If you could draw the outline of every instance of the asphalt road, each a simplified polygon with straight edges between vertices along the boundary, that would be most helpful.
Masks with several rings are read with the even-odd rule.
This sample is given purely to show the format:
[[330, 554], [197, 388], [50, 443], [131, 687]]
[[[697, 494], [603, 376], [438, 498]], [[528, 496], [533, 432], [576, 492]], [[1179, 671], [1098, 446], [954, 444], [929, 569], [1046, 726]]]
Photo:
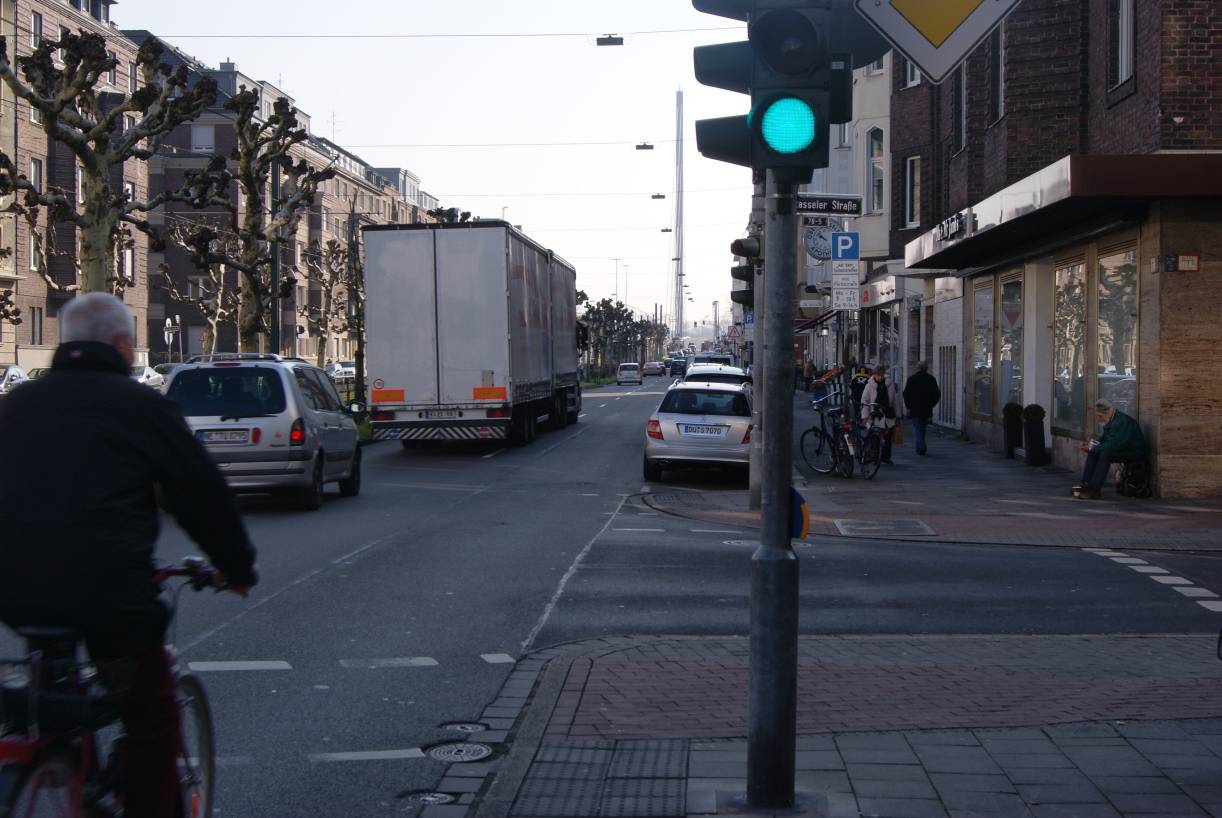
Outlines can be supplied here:
[[[587, 391], [580, 424], [543, 435], [530, 447], [405, 450], [386, 443], [367, 448], [362, 495], [346, 500], [330, 489], [322, 511], [301, 512], [258, 497], [242, 500], [250, 531], [260, 551], [261, 584], [247, 601], [227, 594], [184, 594], [176, 634], [182, 659], [200, 674], [212, 699], [220, 759], [217, 815], [268, 818], [280, 816], [414, 814], [420, 807], [406, 796], [436, 786], [446, 765], [421, 754], [437, 743], [460, 740], [463, 734], [444, 725], [472, 721], [496, 695], [516, 659], [533, 648], [607, 634], [746, 634], [752, 532], [656, 514], [640, 502], [642, 429], [662, 394], [662, 381], [650, 378], [645, 385]], [[1080, 550], [861, 541], [838, 538], [800, 544], [803, 633], [1217, 633], [1217, 617], [1170, 588], [1106, 559]], [[1222, 592], [1222, 559], [1158, 553], [1139, 556]], [[693, 472], [673, 475], [666, 487], [681, 490], [740, 484], [735, 475]], [[170, 559], [195, 551], [172, 524], [162, 538], [161, 553]], [[11, 637], [0, 641], [5, 656], [15, 652]]]

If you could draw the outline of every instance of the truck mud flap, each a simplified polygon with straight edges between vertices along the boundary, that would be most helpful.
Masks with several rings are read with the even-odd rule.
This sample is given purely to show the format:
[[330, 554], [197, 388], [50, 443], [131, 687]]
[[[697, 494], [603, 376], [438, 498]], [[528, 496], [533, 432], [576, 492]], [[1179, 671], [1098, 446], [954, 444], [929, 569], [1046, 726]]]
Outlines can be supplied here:
[[505, 440], [507, 435], [507, 425], [465, 425], [455, 426], [374, 427], [371, 431], [372, 440], [447, 440], [460, 441]]

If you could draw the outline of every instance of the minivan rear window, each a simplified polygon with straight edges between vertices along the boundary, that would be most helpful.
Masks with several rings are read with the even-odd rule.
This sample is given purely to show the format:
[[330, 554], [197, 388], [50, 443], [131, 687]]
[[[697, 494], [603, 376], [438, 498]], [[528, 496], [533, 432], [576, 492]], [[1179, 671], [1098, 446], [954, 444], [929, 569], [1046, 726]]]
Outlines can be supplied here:
[[635, 371], [640, 367], [636, 364], [621, 364], [619, 368], [621, 372], [622, 371]]
[[745, 417], [750, 416], [750, 409], [746, 397], [740, 393], [716, 391], [682, 390], [675, 389], [668, 393], [659, 408], [658, 413], [701, 415], [716, 415]]
[[244, 417], [279, 414], [286, 409], [286, 399], [279, 372], [269, 367], [245, 366], [246, 367], [201, 368], [181, 371], [174, 377], [166, 395], [177, 403], [185, 416], [233, 416]]

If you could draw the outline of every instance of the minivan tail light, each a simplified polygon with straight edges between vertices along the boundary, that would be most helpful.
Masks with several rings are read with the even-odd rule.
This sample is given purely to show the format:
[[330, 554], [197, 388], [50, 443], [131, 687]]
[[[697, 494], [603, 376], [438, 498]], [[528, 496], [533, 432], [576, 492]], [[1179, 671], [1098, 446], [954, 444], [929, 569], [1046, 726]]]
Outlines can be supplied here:
[[647, 424], [647, 436], [654, 439], [664, 439], [660, 421], [656, 419], [650, 419]]
[[306, 435], [304, 423], [302, 419], [298, 418], [293, 423], [290, 431], [289, 440], [291, 445], [303, 445], [306, 439]]
[[743, 438], [741, 442], [744, 444], [749, 444], [751, 441], [751, 433], [754, 425], [749, 424]]
[[258, 444], [261, 439], [261, 428], [257, 427], [253, 427], [251, 431], [251, 444]]

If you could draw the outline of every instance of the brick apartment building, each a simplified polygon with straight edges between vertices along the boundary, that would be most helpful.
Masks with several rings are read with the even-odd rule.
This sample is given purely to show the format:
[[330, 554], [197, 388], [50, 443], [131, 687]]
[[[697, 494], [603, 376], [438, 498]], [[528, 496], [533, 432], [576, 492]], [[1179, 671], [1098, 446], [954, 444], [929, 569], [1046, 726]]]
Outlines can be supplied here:
[[1216, 54], [1222, 47], [1222, 5], [1215, 0], [1024, 0], [954, 76], [938, 87], [896, 69], [892, 93], [892, 249], [910, 276], [923, 277], [924, 293], [909, 317], [919, 323], [919, 348], [942, 383], [946, 399], [935, 420], [962, 429], [969, 438], [1001, 447], [1004, 403], [1040, 404], [1047, 412], [1045, 432], [1057, 464], [1077, 469], [1082, 459], [1077, 445], [1097, 434], [1091, 407], [1102, 397], [1138, 419], [1151, 444], [1156, 486], [1163, 496], [1219, 496], [1222, 492], [1222, 374], [1215, 359], [1222, 333], [1214, 298], [1222, 275], [1222, 74]]
[[[7, 211], [0, 211], [0, 246], [9, 252], [0, 261], [0, 287], [14, 290], [16, 303], [22, 312], [20, 325], [0, 324], [0, 363], [15, 363], [25, 369], [49, 366], [59, 336], [57, 312], [73, 296], [49, 285], [41, 269], [60, 287], [76, 284], [75, 227], [66, 224], [55, 227], [56, 253], [44, 258], [35, 249], [26, 219]], [[138, 87], [135, 59], [138, 46], [115, 29], [109, 20], [112, 0], [0, 0], [0, 25], [10, 55], [25, 56], [32, 53], [40, 39], [58, 40], [61, 31], [87, 31], [105, 35], [118, 62], [116, 69], [101, 78], [98, 89], [127, 95]], [[80, 191], [77, 160], [65, 146], [50, 140], [27, 102], [15, 97], [7, 85], [0, 84], [0, 149], [13, 158], [16, 168], [37, 184]], [[147, 237], [133, 230], [134, 247], [123, 252], [120, 261], [127, 286], [122, 297], [134, 314], [138, 363], [147, 360], [149, 340], [145, 322], [148, 306]], [[147, 167], [143, 161], [131, 160], [123, 168], [122, 177], [110, 180], [114, 190], [127, 190], [139, 199], [147, 193]]]

